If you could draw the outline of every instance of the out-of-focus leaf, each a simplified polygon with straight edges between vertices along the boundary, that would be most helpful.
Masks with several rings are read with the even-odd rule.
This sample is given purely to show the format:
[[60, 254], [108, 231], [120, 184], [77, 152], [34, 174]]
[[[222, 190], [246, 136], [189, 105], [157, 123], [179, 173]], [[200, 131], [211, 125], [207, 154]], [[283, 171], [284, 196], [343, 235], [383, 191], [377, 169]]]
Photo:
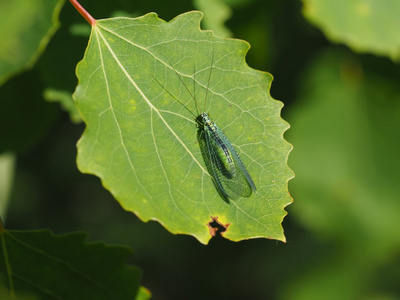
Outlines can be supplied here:
[[[77, 72], [79, 84], [74, 95], [78, 108], [87, 127], [78, 145], [78, 167], [82, 172], [96, 174], [126, 210], [133, 211], [144, 221], [157, 220], [173, 233], [191, 234], [205, 244], [211, 237], [209, 223], [215, 216], [222, 225], [230, 224], [224, 236], [235, 241], [250, 238], [263, 237], [285, 240], [281, 224], [286, 213], [284, 209], [292, 200], [287, 189], [287, 182], [294, 175], [287, 165], [287, 157], [292, 147], [283, 138], [283, 134], [289, 125], [279, 117], [282, 103], [273, 99], [269, 93], [272, 75], [248, 68], [244, 58], [249, 46], [245, 41], [217, 38], [212, 32], [199, 30], [202, 13], [190, 12], [179, 16], [168, 23], [158, 18], [156, 14], [149, 14], [137, 19], [119, 18], [98, 21], [94, 27], [84, 60], [78, 65]], [[197, 128], [193, 117], [174, 97], [178, 97], [191, 111], [196, 112], [193, 100], [190, 94], [193, 90], [201, 108], [207, 91], [208, 95], [206, 109], [214, 120], [226, 133], [239, 152], [258, 189], [251, 197], [228, 202], [221, 199], [204, 164], [196, 136]]]
[[329, 0], [325, 1], [313, 0], [303, 0], [304, 4], [303, 12], [309, 21], [320, 28], [328, 38], [335, 42], [344, 43], [356, 51], [361, 52], [369, 52], [378, 55], [388, 56], [395, 60], [400, 59], [400, 36], [398, 32], [400, 27], [400, 1], [394, 0], [373, 1], [363, 0]]
[[43, 87], [38, 77], [38, 73], [32, 71], [28, 71], [13, 78], [6, 82], [0, 89], [0, 134], [1, 138], [0, 149], [0, 153], [4, 151], [10, 151], [18, 153], [23, 153], [30, 149], [39, 140], [44, 136], [48, 129], [55, 119], [57, 111], [55, 105], [46, 103], [43, 98]]
[[5, 276], [8, 288], [12, 287], [16, 292], [28, 292], [38, 296], [41, 300], [54, 299], [119, 299], [134, 299], [139, 289], [140, 270], [134, 267], [125, 265], [125, 261], [131, 254], [131, 250], [125, 247], [117, 246], [108, 246], [103, 243], [84, 243], [85, 234], [76, 233], [72, 234], [55, 236], [49, 231], [1, 231], [0, 262], [0, 272]]
[[256, 1], [257, 0], [219, 0], [222, 2], [232, 7], [239, 7], [249, 5]]
[[88, 23], [78, 23], [76, 24], [72, 24], [69, 29], [70, 34], [74, 36], [74, 35], [77, 36], [90, 37], [91, 27]]
[[4, 285], [2, 280], [0, 280], [0, 299], [3, 300], [41, 300], [36, 296], [29, 293], [19, 292], [17, 292], [11, 293], [9, 289]]
[[71, 93], [67, 91], [63, 91], [50, 88], [47, 88], [44, 93], [44, 97], [47, 101], [52, 102], [59, 102], [62, 108], [69, 113], [71, 121], [76, 124], [82, 122], [82, 120], [76, 107], [74, 102], [73, 101]]
[[231, 37], [232, 35], [231, 31], [225, 26], [225, 22], [230, 18], [232, 13], [230, 7], [222, 1], [218, 0], [194, 0], [194, 5], [196, 8], [204, 13], [204, 18], [203, 20], [204, 28], [209, 30], [213, 30], [217, 36], [226, 37]]
[[5, 219], [9, 197], [13, 181], [14, 176], [15, 162], [15, 155], [12, 153], [2, 153], [0, 156], [0, 218]]
[[0, 85], [14, 74], [24, 69], [32, 67], [44, 50], [51, 37], [59, 27], [58, 16], [64, 0], [15, 0], [11, 1], [0, 1], [0, 34], [1, 38], [0, 43]]
[[139, 289], [139, 290], [136, 296], [135, 300], [146, 300], [151, 299], [152, 294], [151, 293], [149, 290], [142, 286]]
[[291, 157], [291, 163], [297, 175], [291, 186], [295, 197], [301, 205], [292, 206], [292, 213], [308, 228], [323, 237], [339, 241], [342, 249], [315, 268], [305, 270], [306, 276], [299, 276], [296, 288], [292, 287], [287, 290], [290, 299], [328, 299], [343, 298], [343, 294], [350, 295], [348, 299], [360, 298], [364, 289], [368, 289], [368, 280], [370, 273], [400, 250], [400, 236], [397, 231], [400, 227], [399, 176], [400, 162], [398, 158], [400, 118], [400, 93], [398, 87], [376, 76], [363, 72], [354, 57], [328, 52], [317, 61], [304, 80], [303, 91], [297, 107], [293, 107], [289, 117], [293, 128], [288, 135], [296, 150]]

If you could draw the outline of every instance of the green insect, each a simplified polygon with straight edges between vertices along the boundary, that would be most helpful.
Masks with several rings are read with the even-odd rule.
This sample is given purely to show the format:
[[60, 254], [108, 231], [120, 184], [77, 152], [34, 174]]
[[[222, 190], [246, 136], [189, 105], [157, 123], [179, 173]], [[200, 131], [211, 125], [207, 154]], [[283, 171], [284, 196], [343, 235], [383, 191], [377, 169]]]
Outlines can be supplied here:
[[[195, 103], [197, 116], [190, 110], [178, 99], [174, 96], [157, 81], [169, 94], [194, 116], [198, 127], [197, 137], [202, 155], [208, 171], [213, 178], [213, 182], [220, 196], [227, 201], [230, 199], [237, 199], [240, 197], [250, 197], [253, 191], [256, 192], [256, 187], [249, 173], [243, 163], [239, 155], [228, 138], [224, 133], [210, 118], [207, 112], [201, 113], [196, 99], [177, 72], [174, 67], [172, 67], [179, 79], [186, 89]], [[204, 107], [206, 107], [207, 96], [211, 79], [214, 56], [212, 59], [205, 97], [205, 102]]]

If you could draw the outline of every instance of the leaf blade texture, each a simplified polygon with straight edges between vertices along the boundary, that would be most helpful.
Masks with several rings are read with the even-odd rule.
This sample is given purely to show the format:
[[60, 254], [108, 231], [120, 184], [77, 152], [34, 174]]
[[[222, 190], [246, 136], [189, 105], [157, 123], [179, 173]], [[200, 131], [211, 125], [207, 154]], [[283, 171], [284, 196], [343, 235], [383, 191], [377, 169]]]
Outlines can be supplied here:
[[[216, 216], [221, 223], [230, 225], [224, 236], [232, 240], [265, 237], [284, 240], [281, 222], [286, 213], [284, 209], [292, 200], [287, 190], [287, 182], [293, 175], [286, 162], [291, 146], [281, 137], [289, 125], [279, 117], [282, 103], [271, 98], [269, 91], [272, 75], [249, 68], [243, 59], [250, 46], [239, 40], [218, 38], [209, 31], [201, 31], [199, 26], [202, 16], [201, 12], [191, 12], [181, 15], [169, 22], [165, 22], [152, 13], [136, 19], [120, 18], [101, 20], [93, 27], [89, 44], [84, 58], [77, 67], [79, 84], [73, 97], [87, 127], [78, 144], [78, 166], [81, 172], [95, 174], [126, 210], [134, 212], [144, 221], [157, 220], [173, 233], [191, 234], [204, 244], [211, 238], [208, 223]], [[202, 157], [196, 135], [196, 123], [193, 116], [186, 110], [196, 111], [191, 93], [198, 99], [200, 107], [207, 91], [208, 95], [206, 108], [214, 120], [226, 133], [237, 150], [257, 186], [257, 194], [228, 203], [222, 200], [215, 189]], [[212, 81], [208, 84], [212, 57], [214, 57]]]

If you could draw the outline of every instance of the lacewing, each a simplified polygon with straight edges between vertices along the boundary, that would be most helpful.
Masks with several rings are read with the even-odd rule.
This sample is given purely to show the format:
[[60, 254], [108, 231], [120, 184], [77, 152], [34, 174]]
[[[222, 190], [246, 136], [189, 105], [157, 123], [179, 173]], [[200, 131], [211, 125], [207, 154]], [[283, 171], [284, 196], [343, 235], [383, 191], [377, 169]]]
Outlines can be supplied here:
[[[253, 191], [256, 192], [256, 187], [250, 175], [236, 150], [224, 132], [214, 123], [206, 112], [201, 113], [195, 95], [195, 86], [193, 94], [189, 89], [173, 66], [171, 66], [189, 94], [195, 103], [197, 115], [187, 108], [178, 98], [173, 95], [156, 79], [156, 80], [164, 89], [170, 95], [195, 117], [198, 129], [197, 137], [202, 155], [207, 168], [213, 179], [214, 184], [219, 194], [225, 199], [237, 199], [240, 197], [250, 197]], [[212, 57], [210, 70], [204, 102], [204, 107], [206, 107], [207, 96], [211, 79], [214, 57]]]

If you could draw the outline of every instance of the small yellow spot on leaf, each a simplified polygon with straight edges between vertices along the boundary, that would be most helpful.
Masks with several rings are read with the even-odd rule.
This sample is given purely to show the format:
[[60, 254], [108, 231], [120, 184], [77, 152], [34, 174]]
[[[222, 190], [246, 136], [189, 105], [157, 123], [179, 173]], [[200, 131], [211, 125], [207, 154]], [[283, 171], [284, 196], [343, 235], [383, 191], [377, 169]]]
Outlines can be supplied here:
[[134, 112], [136, 110], [137, 106], [137, 104], [135, 100], [134, 99], [130, 99], [132, 100], [129, 100], [130, 106], [131, 107], [130, 112]]
[[356, 13], [361, 16], [364, 17], [368, 17], [370, 15], [371, 11], [371, 9], [370, 4], [369, 4], [364, 1], [359, 1], [361, 2], [357, 4], [356, 9]]

